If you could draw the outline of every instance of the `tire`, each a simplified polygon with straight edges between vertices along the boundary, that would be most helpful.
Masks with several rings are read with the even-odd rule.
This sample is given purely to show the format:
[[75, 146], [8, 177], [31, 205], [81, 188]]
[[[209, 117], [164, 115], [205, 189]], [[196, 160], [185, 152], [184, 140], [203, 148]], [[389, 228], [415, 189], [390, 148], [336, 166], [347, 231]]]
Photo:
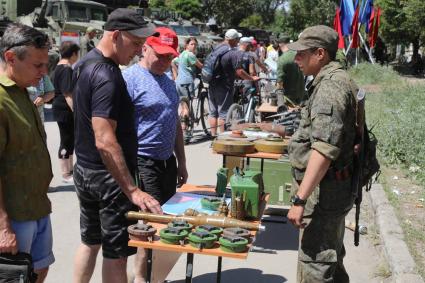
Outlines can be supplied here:
[[248, 123], [255, 123], [255, 110], [251, 110], [248, 118]]
[[209, 114], [209, 107], [208, 96], [207, 92], [201, 92], [200, 101], [199, 99], [200, 107], [200, 118], [201, 124], [205, 134], [208, 135], [210, 135], [211, 134], [206, 122], [208, 118]]
[[185, 122], [186, 126], [185, 133], [186, 131], [186, 136], [190, 137], [193, 136], [194, 121], [193, 120], [193, 113], [191, 113], [189, 105], [189, 101], [188, 98], [184, 97], [183, 96], [180, 100], [180, 105], [185, 104], [187, 108], [188, 110], [189, 108], [189, 115], [186, 120]]
[[236, 123], [244, 117], [242, 106], [238, 104], [235, 103], [231, 105], [228, 111], [226, 118], [226, 122], [225, 129], [227, 129], [231, 127], [234, 123]]

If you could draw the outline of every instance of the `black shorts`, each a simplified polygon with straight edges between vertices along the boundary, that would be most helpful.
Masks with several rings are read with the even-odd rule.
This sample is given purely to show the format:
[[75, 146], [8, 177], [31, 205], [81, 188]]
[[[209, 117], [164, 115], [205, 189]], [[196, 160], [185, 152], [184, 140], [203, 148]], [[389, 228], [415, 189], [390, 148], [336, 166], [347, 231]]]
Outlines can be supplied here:
[[138, 175], [141, 189], [146, 192], [152, 196], [162, 205], [176, 193], [177, 177], [177, 170], [176, 159], [173, 154], [169, 159], [165, 160], [157, 160], [147, 157], [139, 156], [137, 157]]
[[74, 168], [74, 181], [77, 194], [80, 204], [80, 230], [82, 242], [87, 245], [102, 245], [103, 257], [113, 259], [127, 257], [136, 253], [136, 248], [128, 246], [129, 236], [127, 230], [128, 226], [138, 221], [130, 221], [125, 218], [125, 213], [131, 210], [135, 211], [139, 210], [127, 197], [107, 170], [94, 170], [86, 168], [76, 164]]

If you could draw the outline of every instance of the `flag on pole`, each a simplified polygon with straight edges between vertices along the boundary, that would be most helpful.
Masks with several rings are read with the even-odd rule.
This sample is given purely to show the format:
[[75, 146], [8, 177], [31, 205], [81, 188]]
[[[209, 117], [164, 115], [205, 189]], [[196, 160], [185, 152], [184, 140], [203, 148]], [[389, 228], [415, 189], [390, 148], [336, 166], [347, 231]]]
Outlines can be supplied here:
[[351, 28], [353, 19], [354, 11], [353, 1], [351, 0], [341, 0], [340, 5], [340, 17], [342, 30], [342, 34], [345, 36], [351, 34]]
[[364, 0], [362, 4], [362, 7], [359, 22], [363, 24], [365, 24], [365, 29], [366, 33], [369, 33], [369, 25], [368, 27], [369, 20], [373, 11], [373, 0]]
[[338, 34], [339, 39], [338, 44], [338, 49], [344, 49], [345, 47], [344, 36], [343, 38], [342, 32], [340, 16], [340, 10], [341, 9], [337, 8], [334, 20], [334, 29]]
[[355, 49], [359, 47], [360, 40], [359, 37], [359, 30], [358, 26], [359, 22], [359, 13], [360, 7], [357, 7], [355, 11], [355, 12], [352, 24], [352, 41], [351, 48]]
[[373, 32], [372, 37], [370, 42], [370, 46], [373, 47], [375, 46], [377, 40], [380, 23], [381, 9], [378, 7], [376, 11], [376, 16], [375, 14], [376, 19], [373, 28]]
[[367, 25], [366, 26], [366, 33], [369, 34], [369, 38], [371, 38], [373, 33], [369, 31], [373, 31], [374, 22], [375, 18], [375, 10], [377, 9], [372, 9], [369, 21]]

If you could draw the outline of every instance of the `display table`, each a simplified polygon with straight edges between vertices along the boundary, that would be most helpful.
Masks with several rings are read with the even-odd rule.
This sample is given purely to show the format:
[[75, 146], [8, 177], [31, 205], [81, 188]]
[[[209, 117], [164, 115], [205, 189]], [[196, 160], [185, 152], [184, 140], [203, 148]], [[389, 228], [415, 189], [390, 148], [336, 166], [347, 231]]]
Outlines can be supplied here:
[[[221, 274], [222, 258], [224, 257], [238, 259], [246, 259], [248, 256], [249, 250], [255, 240], [255, 238], [257, 231], [251, 231], [252, 237], [252, 241], [245, 252], [241, 253], [230, 253], [221, 250], [217, 242], [214, 247], [210, 249], [201, 249], [193, 247], [188, 243], [183, 244], [185, 245], [175, 245], [165, 244], [160, 241], [159, 232], [161, 229], [166, 227], [168, 225], [161, 223], [155, 223], [149, 222], [149, 224], [156, 228], [157, 232], [152, 242], [142, 241], [135, 236], [130, 235], [129, 246], [138, 247], [147, 249], [147, 282], [151, 282], [152, 264], [152, 250], [159, 250], [183, 253], [187, 253], [186, 276], [186, 282], [192, 282], [193, 262], [194, 254], [209, 255], [218, 257], [217, 274], [217, 282], [221, 282]], [[184, 184], [178, 191], [181, 192], [185, 192], [207, 194], [215, 194], [215, 186], [197, 186], [188, 184]], [[260, 206], [260, 219], [263, 214], [269, 195], [265, 194]], [[256, 223], [260, 221], [252, 221]]]
[[223, 156], [223, 167], [226, 167], [226, 156], [232, 156], [237, 157], [246, 158], [246, 162], [249, 167], [250, 162], [250, 158], [256, 158], [261, 160], [261, 172], [263, 172], [264, 166], [264, 160], [266, 159], [277, 160], [287, 155], [283, 154], [271, 153], [262, 152], [258, 152], [246, 154], [242, 154], [224, 153], [220, 153], [214, 152]]

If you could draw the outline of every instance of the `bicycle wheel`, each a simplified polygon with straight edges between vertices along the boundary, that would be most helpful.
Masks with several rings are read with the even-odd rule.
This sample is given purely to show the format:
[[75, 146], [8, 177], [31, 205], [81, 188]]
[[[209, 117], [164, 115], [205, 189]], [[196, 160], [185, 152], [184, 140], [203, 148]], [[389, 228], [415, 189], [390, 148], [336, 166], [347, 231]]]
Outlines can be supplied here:
[[226, 118], [226, 122], [225, 127], [226, 129], [231, 127], [233, 124], [237, 124], [240, 120], [242, 120], [244, 116], [242, 106], [238, 104], [235, 103], [231, 105], [228, 111]]
[[208, 118], [209, 114], [209, 110], [208, 93], [206, 92], [202, 92], [199, 100], [200, 106], [199, 104], [200, 110], [200, 119], [203, 130], [206, 135], [210, 135], [210, 131], [208, 127], [206, 122]]

